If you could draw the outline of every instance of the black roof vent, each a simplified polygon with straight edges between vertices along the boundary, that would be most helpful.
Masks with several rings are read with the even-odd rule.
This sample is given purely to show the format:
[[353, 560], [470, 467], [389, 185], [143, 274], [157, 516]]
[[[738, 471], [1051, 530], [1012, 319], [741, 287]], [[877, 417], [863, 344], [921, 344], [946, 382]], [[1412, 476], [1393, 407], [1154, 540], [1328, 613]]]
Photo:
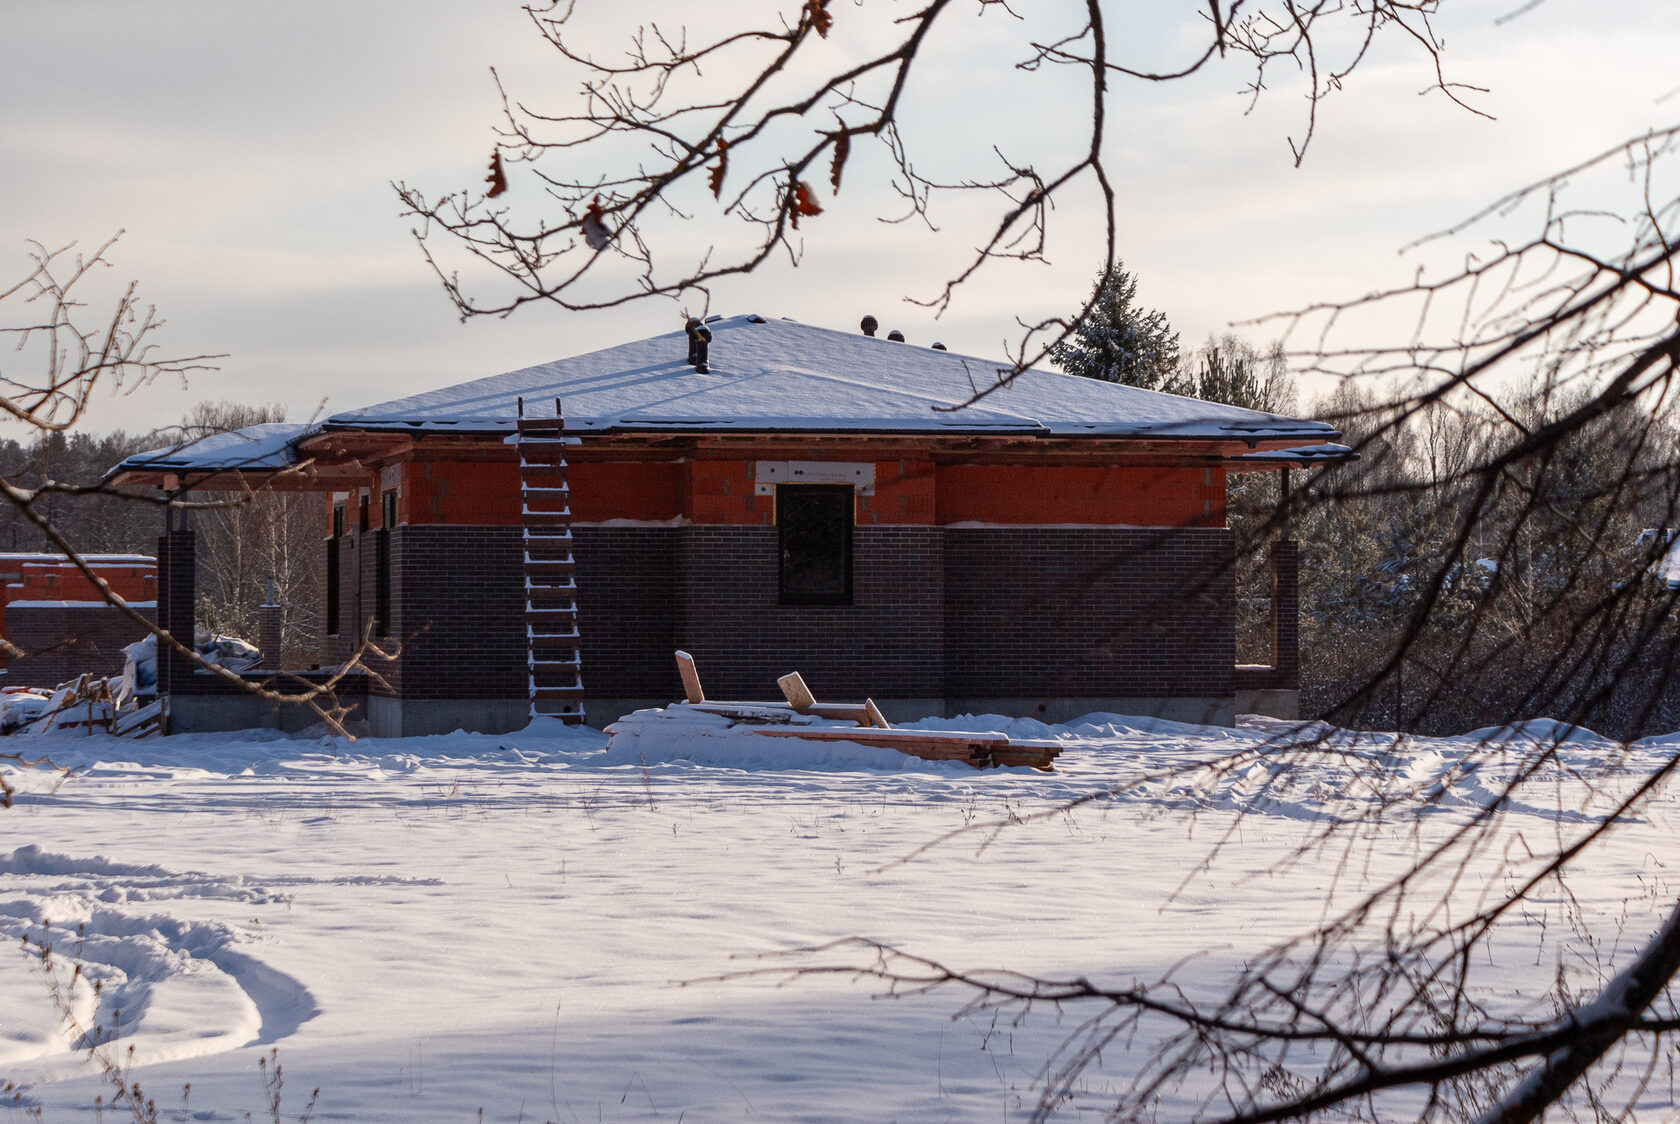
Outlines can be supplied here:
[[941, 342], [935, 341], [930, 347], [935, 350], [948, 351], [947, 347]]
[[890, 331], [887, 338], [892, 341], [899, 342], [905, 342], [905, 338], [902, 332], [897, 329]]
[[877, 319], [871, 315], [865, 315], [860, 323], [860, 327], [864, 335], [870, 337], [875, 336], [879, 326]]
[[690, 317], [684, 327], [689, 340], [688, 360], [694, 367], [697, 373], [704, 374], [709, 372], [709, 343], [712, 338], [712, 333], [699, 319]]

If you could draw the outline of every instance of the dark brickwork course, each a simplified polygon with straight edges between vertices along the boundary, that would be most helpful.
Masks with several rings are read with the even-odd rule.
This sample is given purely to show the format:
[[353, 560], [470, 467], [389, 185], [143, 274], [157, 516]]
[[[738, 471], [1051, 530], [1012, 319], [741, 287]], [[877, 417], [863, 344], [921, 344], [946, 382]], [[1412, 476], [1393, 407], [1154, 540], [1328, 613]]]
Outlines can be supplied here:
[[[819, 698], [942, 698], [947, 636], [944, 599], [945, 544], [939, 528], [906, 526], [855, 528], [852, 606], [786, 606], [778, 604], [778, 545], [775, 527], [713, 526], [683, 528], [678, 555], [678, 572], [683, 574], [677, 644], [695, 656], [707, 694], [718, 698], [779, 699], [776, 678], [797, 669]], [[667, 652], [657, 690], [637, 694], [670, 695], [677, 675]], [[586, 648], [584, 678], [587, 689], [596, 692]]]
[[659, 697], [679, 690], [672, 654], [679, 647], [677, 558], [682, 529], [634, 527], [573, 527], [583, 676], [586, 695], [601, 698]]
[[1231, 695], [1235, 654], [1232, 537], [1225, 529], [991, 528], [945, 530], [946, 694], [955, 697], [1223, 697]]
[[[776, 698], [775, 678], [797, 668], [821, 698], [1228, 696], [1232, 693], [1234, 660], [1232, 538], [1226, 529], [944, 528], [929, 526], [858, 526], [854, 537], [854, 596], [852, 606], [780, 606], [776, 528], [707, 524], [684, 527], [574, 527], [584, 686], [596, 698], [677, 698], [681, 693], [671, 653], [680, 647], [696, 655], [707, 694], [716, 698]], [[392, 531], [392, 636], [403, 645], [400, 660], [373, 663], [390, 685], [370, 690], [405, 698], [523, 698], [526, 692], [521, 539], [518, 527], [425, 525]], [[359, 577], [363, 620], [373, 613], [374, 547], [370, 536], [360, 551], [347, 538], [342, 551], [346, 627]], [[331, 658], [343, 659], [352, 644], [341, 635]]]
[[[524, 616], [522, 530], [517, 527], [406, 525], [392, 531], [391, 639], [401, 644], [401, 658], [386, 672], [391, 689], [374, 685], [371, 692], [413, 699], [478, 699], [527, 698], [528, 689]], [[364, 614], [373, 613], [372, 539], [366, 547]]]
[[[195, 643], [196, 580], [196, 536], [190, 529], [173, 529], [159, 536], [157, 562], [157, 623], [190, 648]], [[194, 671], [193, 661], [160, 640], [157, 667], [158, 690], [161, 695], [184, 689]]]

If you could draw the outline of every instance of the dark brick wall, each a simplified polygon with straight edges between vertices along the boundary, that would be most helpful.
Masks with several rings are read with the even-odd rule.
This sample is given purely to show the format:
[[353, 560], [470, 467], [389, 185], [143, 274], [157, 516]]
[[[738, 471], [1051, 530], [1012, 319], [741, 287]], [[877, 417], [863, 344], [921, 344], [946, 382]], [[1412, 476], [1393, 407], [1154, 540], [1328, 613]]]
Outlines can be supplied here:
[[[522, 531], [519, 527], [407, 525], [392, 531], [392, 639], [401, 642], [400, 668], [392, 669], [391, 683], [400, 697], [415, 699], [477, 699], [526, 698], [528, 693], [524, 613]], [[371, 616], [373, 604], [372, 538], [363, 552], [367, 555], [364, 612]], [[369, 688], [375, 694], [394, 693], [376, 685]], [[587, 661], [584, 670], [586, 686], [589, 672]]]
[[[190, 648], [195, 642], [196, 582], [196, 535], [189, 529], [173, 529], [158, 538], [158, 567], [157, 623]], [[178, 684], [185, 684], [194, 671], [194, 663], [188, 658], [160, 640], [157, 672], [159, 693], [168, 694]]]
[[[574, 529], [585, 688], [595, 698], [679, 697], [672, 651], [680, 647], [696, 655], [708, 695], [718, 698], [777, 698], [776, 677], [798, 669], [820, 698], [1230, 696], [1234, 665], [1232, 539], [1223, 529], [952, 529], [923, 526], [858, 526], [854, 538], [854, 604], [847, 606], [780, 606], [775, 527], [708, 525], [681, 527], [582, 527]], [[526, 691], [520, 528], [427, 525], [400, 527], [392, 533], [392, 640], [402, 642], [401, 659], [376, 667], [391, 685], [370, 690], [406, 698], [523, 698]], [[351, 584], [361, 578], [363, 618], [373, 610], [373, 539], [359, 551], [344, 547], [345, 620], [350, 622]]]
[[[720, 698], [780, 698], [775, 679], [798, 669], [818, 698], [941, 698], [945, 649], [943, 536], [938, 527], [860, 526], [854, 530], [854, 594], [851, 606], [785, 606], [778, 604], [778, 549], [776, 528], [710, 525], [682, 529], [676, 568], [682, 577], [678, 645], [695, 655], [707, 695]], [[675, 671], [667, 652], [656, 690], [636, 694], [679, 695]], [[585, 651], [584, 682], [590, 693], [599, 694]]]
[[1233, 541], [1228, 529], [1004, 528], [945, 530], [945, 602], [947, 629], [943, 693], [950, 697], [1226, 697], [1232, 693], [1235, 655]]
[[[123, 647], [145, 637], [147, 631], [112, 606], [100, 604], [83, 607], [8, 608], [5, 623], [6, 639], [26, 654], [6, 660], [5, 684], [52, 687], [83, 673], [114, 675], [122, 673], [124, 662]], [[150, 610], [140, 610], [149, 618], [154, 617]]]
[[582, 657], [582, 673], [586, 694], [599, 698], [629, 698], [680, 694], [672, 654], [676, 648], [679, 596], [676, 563], [682, 529], [663, 527], [573, 527]]

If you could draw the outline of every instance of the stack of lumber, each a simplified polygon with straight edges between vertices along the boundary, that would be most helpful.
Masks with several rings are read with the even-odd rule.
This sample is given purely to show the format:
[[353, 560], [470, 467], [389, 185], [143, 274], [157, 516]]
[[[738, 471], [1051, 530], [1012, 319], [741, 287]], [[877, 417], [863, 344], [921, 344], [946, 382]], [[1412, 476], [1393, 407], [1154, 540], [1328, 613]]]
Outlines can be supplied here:
[[685, 692], [687, 708], [724, 717], [756, 734], [816, 741], [842, 741], [860, 745], [889, 748], [921, 759], [962, 761], [974, 767], [1021, 766], [1049, 772], [1062, 746], [1053, 740], [1012, 738], [997, 731], [894, 729], [871, 698], [859, 704], [818, 702], [797, 671], [778, 680], [785, 702], [712, 701], [705, 698], [692, 656], [679, 650], [675, 655]]

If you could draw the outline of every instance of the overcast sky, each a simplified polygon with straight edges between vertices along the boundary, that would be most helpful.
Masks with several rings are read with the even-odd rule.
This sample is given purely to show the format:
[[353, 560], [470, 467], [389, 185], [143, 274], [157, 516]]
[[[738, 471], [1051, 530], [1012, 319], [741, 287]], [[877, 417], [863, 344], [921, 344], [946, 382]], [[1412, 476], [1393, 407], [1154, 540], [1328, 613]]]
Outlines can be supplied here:
[[[200, 398], [285, 403], [294, 419], [355, 407], [677, 328], [669, 302], [590, 316], [532, 307], [508, 319], [460, 323], [416, 250], [389, 183], [398, 178], [435, 193], [479, 183], [498, 119], [492, 64], [517, 94], [546, 107], [560, 106], [567, 86], [516, 5], [498, 0], [236, 3], [225, 0], [0, 0], [0, 280], [17, 275], [28, 240], [94, 243], [124, 228], [114, 259], [169, 322], [161, 341], [172, 352], [228, 352], [219, 372], [94, 407], [92, 427], [137, 429], [170, 422]], [[1325, 107], [1305, 166], [1293, 168], [1286, 137], [1302, 132], [1301, 92], [1284, 81], [1249, 116], [1236, 92], [1249, 75], [1231, 67], [1178, 86], [1117, 86], [1111, 142], [1125, 261], [1138, 274], [1144, 303], [1164, 310], [1189, 344], [1230, 323], [1317, 299], [1346, 297], [1404, 280], [1413, 266], [1396, 251], [1511, 189], [1680, 115], [1680, 71], [1680, 6], [1669, 1], [1552, 0], [1500, 25], [1520, 1], [1447, 0], [1437, 21], [1451, 78], [1491, 89], [1475, 101], [1496, 119], [1475, 118], [1431, 93], [1416, 52], [1380, 53]], [[806, 230], [806, 262], [717, 287], [711, 312], [759, 312], [852, 331], [866, 311], [922, 344], [939, 338], [956, 350], [997, 356], [1013, 319], [1073, 308], [1097, 268], [1085, 203], [1069, 200], [1048, 268], [983, 277], [939, 323], [900, 299], [933, 291], [940, 268], [967, 245], [961, 204], [939, 238], [869, 220], [892, 204], [864, 184]], [[991, 16], [925, 75], [912, 106], [926, 108], [928, 160], [965, 158], [960, 140], [1051, 146], [1078, 129], [1047, 78], [1036, 89], [1010, 70], [1018, 28]], [[1116, 3], [1115, 23], [1167, 58], [1203, 3]], [[692, 6], [712, 28], [728, 22], [730, 3]]]

